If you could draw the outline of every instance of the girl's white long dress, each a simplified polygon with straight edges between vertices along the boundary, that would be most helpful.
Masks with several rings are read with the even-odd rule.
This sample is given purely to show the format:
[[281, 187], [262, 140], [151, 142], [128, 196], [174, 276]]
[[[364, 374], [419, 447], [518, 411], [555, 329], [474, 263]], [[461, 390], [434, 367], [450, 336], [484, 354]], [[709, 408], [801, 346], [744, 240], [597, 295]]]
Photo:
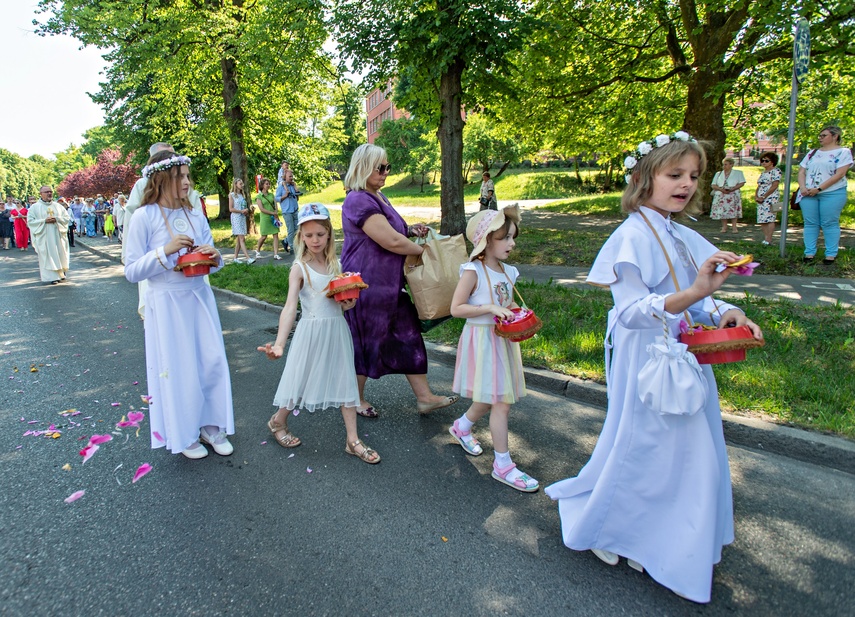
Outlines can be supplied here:
[[278, 408], [294, 409], [299, 407], [312, 412], [330, 407], [356, 407], [360, 403], [354, 363], [354, 354], [352, 337], [341, 307], [334, 299], [325, 297], [332, 275], [322, 275], [296, 260], [294, 266], [302, 269], [304, 282], [299, 294], [302, 313], [288, 350], [285, 365], [273, 403]]
[[[125, 276], [131, 283], [148, 282], [145, 298], [145, 339], [148, 393], [151, 397], [149, 412], [152, 449], [165, 446], [171, 453], [179, 453], [198, 440], [201, 426], [216, 426], [230, 435], [234, 433], [234, 424], [230, 375], [216, 303], [212, 290], [202, 277], [185, 277], [183, 273], [174, 271], [179, 254], [166, 256], [162, 249], [171, 239], [157, 204], [138, 208], [126, 237]], [[186, 210], [165, 210], [174, 233], [193, 237], [197, 245], [214, 245], [208, 222], [200, 211]]]
[[[544, 491], [559, 504], [564, 544], [573, 550], [603, 549], [637, 561], [656, 581], [696, 602], [710, 602], [713, 566], [721, 560], [721, 548], [734, 540], [731, 482], [715, 380], [710, 365], [702, 365], [710, 396], [704, 409], [691, 416], [659, 415], [644, 407], [638, 395], [637, 374], [649, 357], [646, 348], [664, 330], [659, 315], [665, 315], [672, 335], [677, 335], [682, 315], [664, 312], [664, 298], [675, 290], [662, 250], [639, 213], [632, 213], [604, 244], [589, 274], [588, 283], [610, 287], [615, 303], [607, 321], [614, 352], [609, 363], [609, 336], [606, 341], [608, 401], [607, 417], [591, 458], [577, 476], [551, 485]], [[650, 209], [642, 208], [668, 251], [682, 289], [689, 288], [697, 273], [674, 237], [681, 238], [698, 266], [717, 249], [691, 229], [676, 224]], [[707, 298], [689, 308], [693, 321], [716, 326], [721, 314], [734, 306]]]

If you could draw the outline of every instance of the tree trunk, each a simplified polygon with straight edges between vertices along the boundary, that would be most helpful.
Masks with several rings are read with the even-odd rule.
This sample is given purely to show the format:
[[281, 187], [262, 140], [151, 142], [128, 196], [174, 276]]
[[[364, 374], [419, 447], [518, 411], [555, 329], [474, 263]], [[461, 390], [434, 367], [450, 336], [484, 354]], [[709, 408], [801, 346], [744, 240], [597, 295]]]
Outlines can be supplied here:
[[575, 174], [577, 179], [581, 186], [582, 180], [580, 173], [579, 160], [581, 156], [582, 155], [576, 155], [574, 158], [574, 162]]
[[493, 178], [497, 178], [503, 174], [509, 166], [511, 161], [509, 160], [503, 164], [499, 170], [493, 177]]
[[466, 226], [463, 193], [463, 140], [462, 136], [464, 124], [461, 114], [462, 75], [465, 61], [458, 57], [440, 77], [441, 118], [438, 132], [441, 154], [441, 233], [447, 235], [456, 235], [464, 232]]
[[217, 175], [216, 181], [218, 189], [218, 196], [220, 207], [217, 219], [230, 219], [230, 213], [228, 209], [228, 196], [231, 190], [228, 171], [224, 167]]
[[722, 77], [711, 70], [702, 67], [692, 75], [688, 85], [687, 106], [684, 118], [683, 129], [700, 141], [704, 141], [708, 160], [707, 169], [700, 182], [699, 189], [704, 195], [702, 202], [704, 210], [709, 210], [711, 199], [708, 188], [714, 174], [722, 168], [721, 162], [724, 157], [726, 138], [723, 119], [724, 109], [724, 94], [717, 98], [710, 96]]
[[224, 116], [229, 134], [233, 177], [242, 179], [244, 183], [244, 190], [247, 195], [247, 201], [251, 203], [251, 187], [248, 176], [248, 163], [245, 149], [244, 130], [244, 113], [242, 107], [237, 101], [238, 90], [236, 61], [231, 56], [226, 56], [221, 59], [221, 69], [223, 85], [222, 95], [224, 106]]

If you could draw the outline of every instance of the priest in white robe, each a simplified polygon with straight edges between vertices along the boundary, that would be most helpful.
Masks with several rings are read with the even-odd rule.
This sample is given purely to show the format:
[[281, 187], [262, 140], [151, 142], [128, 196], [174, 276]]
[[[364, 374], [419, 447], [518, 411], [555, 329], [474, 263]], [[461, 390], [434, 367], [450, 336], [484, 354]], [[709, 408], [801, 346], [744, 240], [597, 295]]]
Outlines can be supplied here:
[[69, 253], [67, 235], [68, 226], [71, 219], [68, 211], [57, 202], [53, 200], [53, 189], [48, 186], [41, 186], [40, 191], [40, 199], [30, 206], [27, 222], [38, 257], [41, 281], [53, 284], [65, 280], [69, 266]]

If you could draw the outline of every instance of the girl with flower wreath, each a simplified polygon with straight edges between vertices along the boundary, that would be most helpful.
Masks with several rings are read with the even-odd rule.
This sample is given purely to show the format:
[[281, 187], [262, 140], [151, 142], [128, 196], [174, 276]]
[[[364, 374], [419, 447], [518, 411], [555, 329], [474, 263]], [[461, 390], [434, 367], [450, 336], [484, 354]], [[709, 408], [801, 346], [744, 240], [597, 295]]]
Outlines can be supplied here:
[[159, 151], [150, 158], [141, 175], [148, 179], [142, 201], [144, 205], [136, 210], [126, 238], [125, 275], [131, 283], [148, 282], [144, 303], [146, 362], [152, 448], [166, 447], [170, 452], [192, 459], [202, 459], [209, 454], [203, 443], [209, 444], [217, 454], [228, 456], [234, 451], [226, 435], [234, 434], [234, 424], [230, 375], [216, 303], [211, 289], [202, 276], [188, 277], [175, 269], [179, 254], [191, 250], [204, 254], [213, 261], [212, 272], [223, 266], [222, 257], [213, 245], [213, 239], [206, 217], [191, 206], [188, 197], [191, 186], [189, 172], [190, 158], [167, 151]]
[[545, 492], [558, 503], [564, 544], [575, 551], [590, 550], [608, 565], [617, 565], [621, 556], [635, 569], [646, 573], [681, 597], [700, 603], [710, 602], [713, 566], [720, 561], [722, 548], [734, 540], [731, 482], [714, 376], [709, 365], [703, 365], [691, 393], [673, 391], [673, 399], [687, 400], [692, 394], [701, 408], [661, 414], [645, 406], [639, 395], [639, 371], [650, 357], [647, 349], [667, 328], [671, 336], [677, 335], [685, 312], [694, 321], [712, 326], [747, 325], [758, 341], [763, 332], [736, 307], [709, 298], [733, 272], [725, 266], [740, 259], [734, 253], [718, 250], [697, 233], [672, 221], [672, 215], [697, 211], [698, 183], [707, 162], [703, 148], [683, 131], [642, 143], [624, 163], [629, 173], [621, 207], [629, 215], [604, 244], [587, 278], [590, 284], [611, 288], [615, 306], [609, 313], [606, 338], [608, 403], [606, 420], [590, 460], [575, 477], [550, 485]]

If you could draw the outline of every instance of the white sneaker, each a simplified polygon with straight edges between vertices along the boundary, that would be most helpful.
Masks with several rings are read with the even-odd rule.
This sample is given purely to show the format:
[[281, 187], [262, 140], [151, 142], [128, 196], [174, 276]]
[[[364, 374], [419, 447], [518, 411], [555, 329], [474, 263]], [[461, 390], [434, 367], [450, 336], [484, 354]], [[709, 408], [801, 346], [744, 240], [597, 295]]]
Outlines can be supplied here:
[[200, 441], [211, 445], [216, 453], [222, 456], [228, 456], [232, 454], [234, 449], [228, 440], [224, 431], [220, 431], [214, 435], [211, 435], [203, 426], [200, 431]]
[[601, 549], [591, 549], [591, 553], [592, 552], [601, 560], [607, 564], [613, 566], [617, 565], [619, 561], [619, 556], [612, 552]]
[[196, 443], [196, 445], [190, 448], [183, 450], [182, 454], [186, 457], [193, 460], [205, 458], [208, 454], [208, 450], [200, 443]]
[[250, 258], [247, 262], [248, 264], [252, 264], [256, 262], [256, 259], [254, 258]]
[[262, 256], [261, 252], [257, 250], [255, 252], [255, 257], [256, 259], [260, 259]]
[[244, 259], [242, 258], [235, 258], [233, 261], [233, 263], [244, 263]]
[[274, 254], [273, 257], [274, 260], [282, 260], [282, 257], [280, 255], [276, 254]]

